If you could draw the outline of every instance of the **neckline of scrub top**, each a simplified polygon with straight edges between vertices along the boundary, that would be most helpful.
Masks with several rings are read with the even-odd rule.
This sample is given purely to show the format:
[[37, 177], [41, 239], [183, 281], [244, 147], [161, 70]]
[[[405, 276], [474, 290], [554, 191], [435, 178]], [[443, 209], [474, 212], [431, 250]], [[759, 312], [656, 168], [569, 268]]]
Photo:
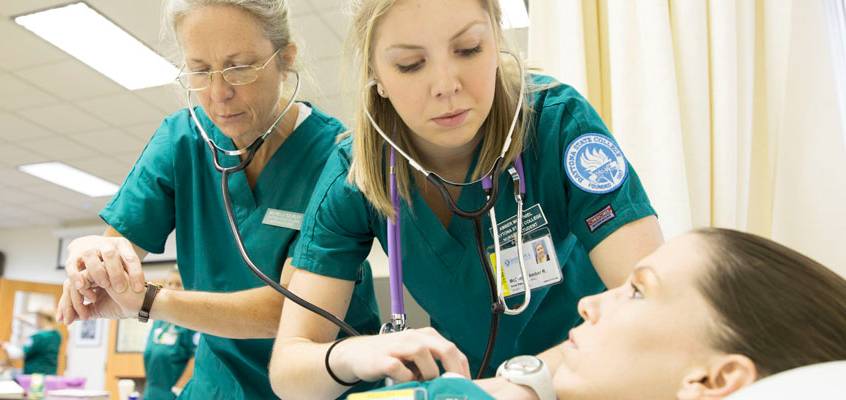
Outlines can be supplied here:
[[[308, 126], [315, 120], [314, 116], [316, 111], [313, 106], [309, 105], [313, 110], [304, 121], [293, 130], [271, 157], [258, 176], [254, 187], [250, 187], [244, 170], [231, 175], [229, 185], [234, 208], [246, 208], [251, 211], [257, 208], [257, 199], [267, 185], [266, 181], [271, 182], [276, 181], [276, 177], [280, 172], [279, 165], [286, 157], [283, 155], [299, 147], [291, 144], [299, 142], [304, 135], [299, 132], [309, 130]], [[224, 149], [234, 149], [235, 145], [231, 138], [222, 133], [210, 119], [201, 107], [197, 105], [195, 109], [201, 122], [212, 139]], [[240, 157], [220, 155], [220, 162], [222, 166], [229, 167], [237, 165], [240, 161]]]
[[[469, 249], [475, 250], [473, 227], [473, 221], [453, 214], [447, 226], [443, 224], [422, 196], [418, 187], [415, 183], [411, 188], [411, 195], [413, 206], [413, 217], [406, 219], [411, 221], [421, 233], [420, 238], [427, 243], [434, 253], [440, 256], [446, 266], [453, 265], [462, 265]], [[475, 208], [479, 206], [478, 199], [482, 192], [480, 183], [474, 185], [462, 187], [456, 202], [459, 207], [463, 209]], [[476, 167], [481, 150], [481, 142], [474, 151], [472, 160], [465, 176], [465, 182], [471, 179], [473, 172]], [[450, 260], [449, 264], [445, 260]]]

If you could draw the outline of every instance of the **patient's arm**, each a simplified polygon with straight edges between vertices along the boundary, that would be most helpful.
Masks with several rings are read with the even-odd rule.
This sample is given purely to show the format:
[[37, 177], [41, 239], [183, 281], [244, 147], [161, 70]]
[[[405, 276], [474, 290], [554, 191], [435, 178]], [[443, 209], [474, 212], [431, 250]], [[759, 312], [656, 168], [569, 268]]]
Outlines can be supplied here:
[[478, 380], [474, 380], [474, 383], [496, 399], [501, 400], [538, 400], [538, 398], [534, 391], [525, 386], [512, 383], [501, 377], [496, 377], [494, 378], [490, 378]]

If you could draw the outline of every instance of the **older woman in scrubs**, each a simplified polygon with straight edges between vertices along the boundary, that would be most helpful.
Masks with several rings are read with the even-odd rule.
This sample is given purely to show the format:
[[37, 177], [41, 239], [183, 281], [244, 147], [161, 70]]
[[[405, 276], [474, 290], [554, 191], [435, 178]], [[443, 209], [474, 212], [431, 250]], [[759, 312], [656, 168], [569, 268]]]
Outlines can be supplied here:
[[[303, 234], [294, 254], [291, 290], [338, 315], [361, 312], [350, 301], [360, 274], [358, 265], [367, 255], [374, 237], [386, 247], [386, 218], [400, 219], [405, 287], [430, 316], [432, 327], [376, 336], [364, 336], [333, 343], [339, 329], [302, 308], [292, 305], [284, 307], [270, 370], [276, 394], [284, 398], [333, 398], [358, 381], [430, 379], [439, 374], [438, 360], [446, 370], [467, 376], [481, 369], [492, 314], [488, 283], [482, 271], [472, 221], [454, 216], [436, 188], [423, 175], [411, 171], [406, 160], [397, 161], [396, 178], [403, 199], [397, 211], [388, 195], [389, 147], [364, 115], [368, 109], [381, 129], [426, 168], [453, 182], [466, 182], [487, 172], [502, 150], [516, 110], [521, 114], [504, 162], [507, 167], [520, 155], [524, 168], [525, 212], [535, 224], [525, 239], [528, 256], [534, 240], [549, 244], [549, 259], [540, 264], [531, 262], [529, 274], [542, 273], [550, 277], [532, 290], [531, 301], [522, 314], [502, 316], [491, 364], [481, 374], [491, 376], [497, 365], [516, 354], [539, 353], [565, 340], [568, 330], [579, 323], [577, 300], [623, 283], [637, 261], [657, 248], [663, 240], [654, 211], [634, 170], [595, 111], [576, 91], [545, 76], [519, 74], [515, 58], [501, 52], [504, 48], [498, 0], [360, 0], [356, 4], [351, 40], [360, 65], [361, 102], [352, 139], [342, 143], [330, 158], [305, 217]], [[506, 172], [492, 177], [502, 183], [495, 209], [501, 224], [517, 214], [511, 177]], [[480, 185], [448, 188], [463, 209], [474, 209], [486, 200]], [[482, 230], [485, 248], [493, 244], [487, 219]], [[531, 88], [525, 95], [523, 110], [517, 107], [523, 81]], [[558, 365], [554, 353], [542, 355], [550, 364]]]
[[[188, 399], [254, 399], [274, 397], [266, 373], [283, 298], [250, 273], [240, 255], [228, 226], [220, 190], [221, 173], [215, 169], [212, 156], [186, 108], [164, 119], [116, 195], [99, 215], [109, 225], [104, 235], [80, 238], [69, 245], [68, 275], [58, 317], [66, 323], [89, 318], [138, 318], [146, 295], [153, 296], [148, 318], [165, 321], [203, 333], [196, 352], [194, 375], [181, 396]], [[199, 122], [218, 145], [230, 149], [246, 147], [271, 126], [289, 101], [290, 93], [282, 88], [293, 85], [292, 69], [297, 52], [288, 28], [288, 9], [285, 0], [172, 0], [165, 3], [165, 22], [176, 38], [184, 64], [180, 81], [194, 95]], [[284, 285], [290, 250], [298, 238], [301, 218], [321, 170], [344, 126], [312, 105], [299, 102], [287, 112], [246, 169], [229, 177], [235, 218], [248, 251], [265, 274]], [[148, 252], [162, 253], [167, 237], [175, 228], [178, 262], [186, 291], [176, 291], [146, 286], [140, 262]], [[379, 329], [375, 304], [356, 304], [357, 313], [348, 315], [347, 322], [363, 331]], [[362, 301], [374, 301], [369, 278], [359, 286]], [[221, 156], [224, 167], [243, 161], [236, 156]], [[83, 297], [95, 301], [91, 304], [83, 303]]]

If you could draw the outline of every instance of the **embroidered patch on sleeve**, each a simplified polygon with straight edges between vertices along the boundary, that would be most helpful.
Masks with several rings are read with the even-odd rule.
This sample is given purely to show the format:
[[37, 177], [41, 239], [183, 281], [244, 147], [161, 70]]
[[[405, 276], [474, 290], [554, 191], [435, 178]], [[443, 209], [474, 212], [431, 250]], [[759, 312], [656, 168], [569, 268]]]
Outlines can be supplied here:
[[590, 232], [594, 232], [603, 225], [608, 222], [614, 219], [616, 215], [611, 205], [607, 205], [607, 206], [585, 220]]

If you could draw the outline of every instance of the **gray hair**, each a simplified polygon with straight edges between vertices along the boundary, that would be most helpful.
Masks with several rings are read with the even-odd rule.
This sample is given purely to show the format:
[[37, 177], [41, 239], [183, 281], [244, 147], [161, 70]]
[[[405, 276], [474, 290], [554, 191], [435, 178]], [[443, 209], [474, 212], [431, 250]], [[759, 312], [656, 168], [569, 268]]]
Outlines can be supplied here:
[[162, 35], [165, 42], [174, 46], [174, 50], [179, 50], [179, 46], [176, 33], [177, 26], [182, 18], [192, 11], [202, 7], [214, 5], [226, 5], [241, 8], [256, 17], [264, 35], [272, 44], [275, 50], [282, 49], [291, 43], [291, 37], [288, 19], [288, 0], [164, 0], [162, 27]]

